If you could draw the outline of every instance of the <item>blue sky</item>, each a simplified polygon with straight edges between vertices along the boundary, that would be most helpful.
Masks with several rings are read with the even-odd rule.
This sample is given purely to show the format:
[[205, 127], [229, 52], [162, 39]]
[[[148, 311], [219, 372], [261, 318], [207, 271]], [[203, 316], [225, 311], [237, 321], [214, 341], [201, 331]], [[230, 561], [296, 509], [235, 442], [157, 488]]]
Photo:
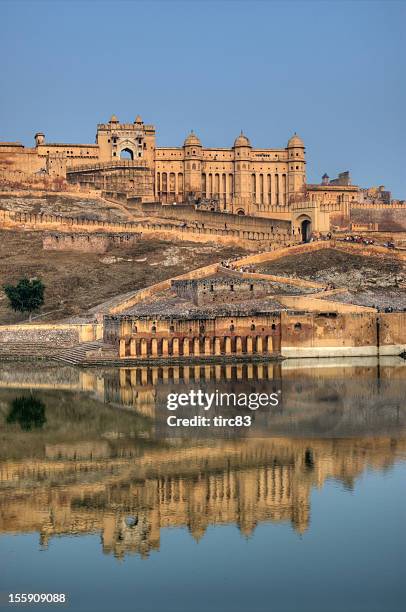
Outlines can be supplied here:
[[87, 1], [24, 2], [0, 0], [0, 140], [18, 140], [32, 146], [35, 131], [44, 131], [49, 142], [94, 142], [97, 122], [106, 121], [114, 111], [122, 121], [133, 121], [137, 114], [157, 127], [157, 143], [162, 146], [179, 146], [192, 127], [206, 146], [229, 146], [242, 128], [256, 147], [283, 147], [294, 130], [299, 133], [307, 145], [308, 181], [318, 181], [325, 170], [332, 178], [339, 171], [350, 169], [354, 182], [364, 186], [382, 184], [392, 189], [394, 197], [406, 198], [405, 146], [406, 132], [406, 55], [405, 46], [406, 2], [330, 1], [209, 1]]

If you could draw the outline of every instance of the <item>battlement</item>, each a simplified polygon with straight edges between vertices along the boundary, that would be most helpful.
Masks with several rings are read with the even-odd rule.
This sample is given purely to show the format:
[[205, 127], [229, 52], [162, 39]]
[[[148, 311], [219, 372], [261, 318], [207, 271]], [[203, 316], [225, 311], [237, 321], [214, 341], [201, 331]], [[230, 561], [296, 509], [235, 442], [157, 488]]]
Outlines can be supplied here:
[[83, 233], [49, 233], [43, 239], [43, 250], [70, 251], [75, 251], [97, 253], [105, 253], [110, 247], [123, 245], [130, 246], [138, 242], [142, 235], [141, 233]]

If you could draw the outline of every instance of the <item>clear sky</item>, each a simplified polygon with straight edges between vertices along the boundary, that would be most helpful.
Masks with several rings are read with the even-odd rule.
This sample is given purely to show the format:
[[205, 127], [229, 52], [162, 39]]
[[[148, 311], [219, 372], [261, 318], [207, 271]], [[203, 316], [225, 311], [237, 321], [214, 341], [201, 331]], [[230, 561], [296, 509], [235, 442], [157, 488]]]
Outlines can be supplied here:
[[97, 123], [107, 121], [113, 112], [121, 121], [132, 122], [139, 113], [146, 122], [156, 125], [158, 146], [179, 146], [192, 127], [206, 146], [230, 146], [242, 128], [255, 147], [283, 147], [294, 130], [304, 139], [307, 148], [308, 182], [319, 181], [325, 170], [332, 177], [340, 171], [350, 169], [354, 182], [363, 186], [383, 184], [392, 189], [394, 197], [406, 198], [406, 118], [406, 2], [378, 1], [232, 1], [105, 1], [0, 1], [0, 140], [18, 140], [31, 147], [35, 131], [44, 131], [49, 142], [94, 142]]

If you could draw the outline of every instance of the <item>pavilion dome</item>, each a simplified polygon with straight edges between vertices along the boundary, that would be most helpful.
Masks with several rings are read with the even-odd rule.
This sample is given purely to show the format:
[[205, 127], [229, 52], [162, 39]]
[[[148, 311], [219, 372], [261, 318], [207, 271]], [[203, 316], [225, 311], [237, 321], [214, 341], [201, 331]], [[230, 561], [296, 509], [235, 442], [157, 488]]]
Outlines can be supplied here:
[[184, 146], [201, 146], [201, 142], [197, 135], [192, 130], [188, 136], [186, 138], [184, 142]]
[[119, 123], [119, 121], [116, 115], [113, 114], [110, 119], [110, 123]]
[[302, 139], [298, 136], [296, 132], [295, 132], [293, 136], [289, 139], [288, 144], [288, 148], [293, 147], [304, 147], [304, 143]]
[[250, 141], [249, 141], [248, 137], [244, 135], [242, 131], [241, 131], [240, 135], [235, 139], [233, 147], [241, 147], [243, 146], [248, 147], [246, 146], [251, 147]]
[[139, 124], [143, 123], [142, 119], [140, 115], [137, 115], [135, 119], [135, 122], [133, 123]]

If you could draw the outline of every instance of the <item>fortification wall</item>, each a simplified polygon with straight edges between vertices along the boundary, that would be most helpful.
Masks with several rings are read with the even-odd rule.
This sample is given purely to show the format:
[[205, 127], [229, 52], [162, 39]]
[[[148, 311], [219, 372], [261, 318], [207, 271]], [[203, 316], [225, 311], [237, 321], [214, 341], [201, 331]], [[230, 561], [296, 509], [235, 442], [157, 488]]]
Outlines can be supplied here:
[[55, 233], [46, 235], [43, 239], [43, 250], [72, 251], [98, 253], [105, 253], [111, 246], [125, 246], [129, 247], [137, 243], [142, 234], [114, 234], [92, 233], [85, 234], [73, 233]]
[[391, 231], [395, 232], [400, 231], [406, 231], [406, 205], [397, 204], [391, 205], [376, 205], [372, 206], [358, 204], [350, 209], [350, 219], [351, 223], [360, 224], [377, 224], [377, 229], [380, 231]]
[[108, 200], [115, 201], [125, 204], [132, 210], [149, 217], [157, 217], [165, 219], [173, 219], [206, 225], [219, 228], [223, 228], [226, 226], [231, 229], [263, 231], [268, 232], [272, 231], [291, 232], [291, 224], [290, 220], [264, 217], [255, 217], [243, 215], [234, 215], [215, 211], [201, 210], [190, 204], [164, 205], [158, 202], [146, 202], [142, 203], [136, 198], [127, 198], [126, 194], [113, 192], [103, 192], [103, 196]]
[[150, 235], [160, 239], [199, 242], [212, 242], [238, 245], [249, 249], [272, 248], [285, 244], [291, 244], [295, 242], [295, 238], [288, 232], [282, 232], [270, 231], [266, 232], [231, 229], [219, 229], [207, 227], [199, 227], [173, 221], [162, 222], [158, 221], [154, 222], [130, 222], [126, 223], [118, 222], [114, 223], [97, 220], [82, 218], [63, 217], [55, 215], [12, 212], [0, 209], [0, 227], [38, 230], [51, 229], [61, 232], [96, 232], [100, 231], [114, 233], [142, 233], [144, 237]]

